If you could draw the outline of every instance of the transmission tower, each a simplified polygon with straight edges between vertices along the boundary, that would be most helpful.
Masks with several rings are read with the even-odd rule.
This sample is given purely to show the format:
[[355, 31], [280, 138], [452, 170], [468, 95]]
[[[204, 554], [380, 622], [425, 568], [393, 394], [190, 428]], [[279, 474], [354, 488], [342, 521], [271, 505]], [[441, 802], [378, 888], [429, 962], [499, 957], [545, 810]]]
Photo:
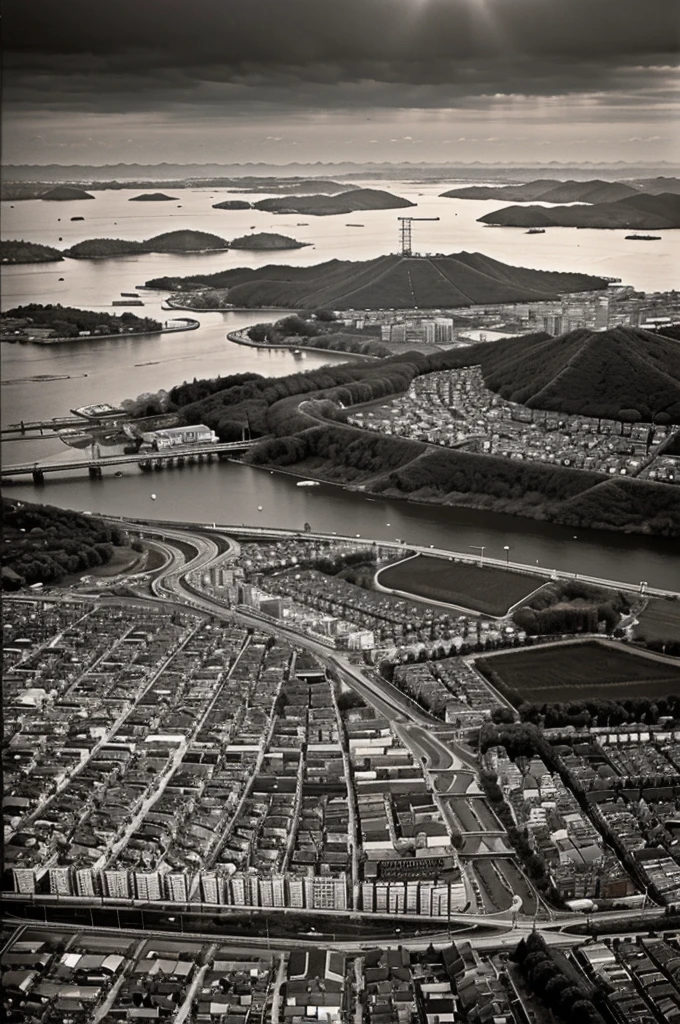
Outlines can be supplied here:
[[399, 232], [400, 247], [402, 256], [412, 256], [412, 223], [415, 221], [439, 221], [440, 217], [436, 217], [398, 217], [398, 221], [400, 221]]

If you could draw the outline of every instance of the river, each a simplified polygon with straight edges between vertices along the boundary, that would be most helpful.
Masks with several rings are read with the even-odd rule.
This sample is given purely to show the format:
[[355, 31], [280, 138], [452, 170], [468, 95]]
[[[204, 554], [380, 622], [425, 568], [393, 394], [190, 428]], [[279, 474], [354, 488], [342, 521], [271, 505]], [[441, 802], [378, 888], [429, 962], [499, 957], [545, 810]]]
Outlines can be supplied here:
[[[465, 549], [485, 545], [485, 555], [502, 558], [508, 544], [511, 560], [669, 589], [678, 589], [677, 545], [659, 539], [571, 529], [493, 513], [374, 500], [336, 487], [297, 488], [292, 478], [233, 464], [221, 463], [156, 473], [151, 478], [132, 468], [97, 483], [77, 474], [48, 478], [42, 490], [26, 484], [7, 488], [7, 495], [95, 512], [183, 520], [299, 527], [306, 521], [315, 529]], [[332, 258], [368, 259], [397, 248], [397, 210], [322, 218], [277, 217], [257, 211], [216, 211], [210, 207], [227, 193], [194, 189], [177, 192], [177, 203], [130, 204], [128, 190], [98, 192], [94, 201], [67, 203], [26, 202], [2, 203], [3, 236], [66, 246], [87, 237], [144, 238], [179, 227], [211, 230], [228, 239], [251, 229], [279, 231], [313, 243], [312, 247], [286, 253], [222, 253], [178, 256], [162, 255], [3, 268], [2, 309], [29, 302], [58, 302], [95, 309], [110, 309], [112, 299], [157, 275], [215, 271], [229, 266], [292, 263], [309, 264]], [[227, 332], [276, 315], [257, 312], [195, 313], [202, 326], [195, 332], [74, 343], [61, 346], [2, 345], [2, 424], [68, 414], [69, 409], [92, 402], [120, 400], [197, 377], [248, 371], [277, 376], [343, 360], [342, 356], [308, 353], [303, 360], [291, 353], [257, 350], [227, 342]], [[455, 183], [427, 186], [390, 182], [389, 190], [417, 202], [416, 216], [441, 216], [441, 221], [413, 227], [418, 246], [424, 251], [479, 251], [513, 264], [553, 270], [577, 270], [614, 276], [645, 290], [669, 288], [676, 284], [680, 233], [664, 232], [657, 249], [626, 248], [622, 232], [552, 229], [544, 235], [528, 237], [515, 229], [485, 229], [475, 218], [503, 204], [440, 199], [437, 194]], [[58, 439], [5, 441], [2, 460], [7, 464], [66, 454]], [[144, 314], [167, 319], [161, 308], [165, 292], [143, 292]], [[347, 220], [364, 222], [365, 228], [346, 227]]]

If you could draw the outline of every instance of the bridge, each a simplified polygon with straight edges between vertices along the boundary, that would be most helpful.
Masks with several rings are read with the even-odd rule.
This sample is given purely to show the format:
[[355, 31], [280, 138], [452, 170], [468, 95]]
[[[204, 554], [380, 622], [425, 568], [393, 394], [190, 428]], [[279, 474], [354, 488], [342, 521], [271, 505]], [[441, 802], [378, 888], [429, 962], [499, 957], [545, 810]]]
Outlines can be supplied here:
[[104, 469], [137, 464], [144, 472], [163, 468], [168, 465], [183, 465], [212, 460], [214, 456], [218, 457], [245, 451], [262, 439], [246, 440], [234, 442], [219, 442], [208, 444], [177, 446], [168, 450], [139, 452], [132, 454], [124, 454], [93, 458], [92, 456], [66, 461], [43, 461], [3, 466], [0, 471], [0, 478], [5, 479], [31, 475], [35, 484], [42, 484], [46, 473], [61, 473], [86, 469], [91, 479], [101, 479]]

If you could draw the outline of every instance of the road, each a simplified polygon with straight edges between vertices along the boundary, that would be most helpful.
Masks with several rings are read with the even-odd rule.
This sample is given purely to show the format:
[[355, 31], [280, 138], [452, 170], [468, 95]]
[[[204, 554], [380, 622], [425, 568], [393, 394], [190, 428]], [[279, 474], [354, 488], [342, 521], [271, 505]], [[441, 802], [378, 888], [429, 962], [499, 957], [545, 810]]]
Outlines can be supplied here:
[[[166, 562], [156, 573], [151, 585], [155, 600], [176, 602], [200, 612], [268, 632], [316, 655], [328, 669], [361, 695], [382, 715], [392, 722], [430, 774], [448, 773], [476, 775], [479, 767], [472, 753], [456, 741], [450, 729], [428, 715], [409, 698], [373, 671], [355, 663], [345, 654], [328, 648], [323, 643], [273, 620], [264, 620], [241, 609], [228, 609], [213, 596], [200, 592], [187, 578], [220, 562], [228, 560], [238, 551], [238, 544], [218, 527], [203, 526], [196, 529], [180, 529], [177, 525], [116, 520], [117, 524], [153, 537], [153, 542], [166, 554]], [[511, 920], [470, 913], [451, 915], [451, 924], [488, 928], [504, 934], [494, 939], [497, 948], [516, 944], [518, 935], [535, 926], [536, 921], [529, 917], [517, 918], [514, 928]], [[539, 923], [541, 932], [549, 942], [566, 939], [565, 929], [585, 920], [581, 914], [561, 915], [555, 921]], [[447, 930], [417, 941], [408, 936], [398, 937], [399, 942], [413, 948], [425, 948], [432, 941], [446, 944], [451, 940]], [[609, 924], [615, 929], [617, 922], [631, 919], [631, 911], [627, 910], [588, 915], [591, 921]], [[368, 940], [355, 943], [339, 942], [336, 947], [344, 949], [360, 949], [372, 944]], [[488, 937], [474, 936], [473, 943], [483, 946], [489, 942]], [[286, 948], [290, 940], [272, 940], [270, 944]], [[338, 915], [346, 918], [346, 912], [327, 911], [329, 920]], [[583, 942], [584, 936], [572, 936], [568, 941]], [[235, 528], [236, 535], [256, 532]], [[253, 939], [253, 945], [260, 945], [261, 940]], [[376, 916], [357, 914], [373, 920]], [[257, 531], [258, 536], [272, 531]], [[280, 531], [289, 535], [297, 535], [290, 531]], [[428, 919], [420, 918], [425, 925]]]

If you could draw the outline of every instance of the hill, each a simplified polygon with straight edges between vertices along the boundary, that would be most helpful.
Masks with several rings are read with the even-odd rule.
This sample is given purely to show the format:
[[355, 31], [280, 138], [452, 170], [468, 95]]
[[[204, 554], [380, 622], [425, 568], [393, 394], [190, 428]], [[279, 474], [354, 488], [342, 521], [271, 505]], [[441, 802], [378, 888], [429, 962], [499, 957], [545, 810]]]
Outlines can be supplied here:
[[566, 203], [579, 202], [593, 204], [597, 203], [614, 202], [638, 194], [639, 189], [627, 183], [619, 182], [608, 182], [597, 179], [589, 181], [560, 181], [552, 179], [541, 179], [517, 185], [491, 187], [485, 186], [472, 186], [453, 190], [443, 193], [443, 197], [475, 199], [487, 199], [517, 202], [535, 202]]
[[63, 257], [60, 251], [52, 247], [36, 243], [26, 242], [22, 240], [0, 240], [0, 263], [5, 264], [25, 264], [61, 261]]
[[298, 267], [269, 265], [261, 268], [237, 268], [209, 275], [198, 275], [187, 278], [161, 278], [146, 282], [148, 286], [185, 291], [204, 287], [229, 289], [228, 300], [235, 305], [252, 308], [260, 307], [349, 309], [382, 308], [444, 308], [463, 307], [477, 304], [543, 300], [555, 298], [561, 293], [600, 289], [607, 285], [602, 279], [587, 275], [538, 271], [510, 266], [477, 253], [463, 252], [448, 256], [421, 258], [390, 255], [363, 262], [333, 260], [310, 267]]
[[173, 201], [176, 197], [172, 197], [160, 192], [153, 193], [147, 193], [132, 197], [130, 197], [129, 201], [149, 202]]
[[352, 189], [334, 196], [317, 195], [277, 197], [260, 200], [253, 204], [254, 208], [267, 212], [282, 214], [296, 214], [322, 216], [352, 213], [352, 212], [403, 208], [412, 207], [416, 204], [385, 191], [369, 189]]
[[680, 227], [680, 195], [665, 193], [656, 195], [638, 193], [615, 202], [599, 203], [588, 206], [558, 206], [549, 208], [540, 206], [509, 206], [478, 218], [479, 222], [504, 226], [523, 227], [539, 227], [558, 226], [592, 228], [662, 229]]
[[230, 243], [230, 248], [256, 251], [297, 249], [312, 244], [301, 242], [291, 237], [279, 234], [262, 232], [233, 239]]
[[504, 339], [480, 350], [482, 370], [486, 385], [507, 399], [533, 408], [624, 420], [639, 419], [650, 421], [660, 413], [665, 413], [673, 423], [680, 423], [680, 346], [676, 341], [637, 328], [619, 327], [602, 333], [581, 329], [554, 338], [544, 339], [540, 337]]
[[161, 234], [145, 241], [137, 241], [118, 239], [91, 239], [78, 243], [64, 251], [64, 255], [78, 259], [104, 258], [143, 253], [166, 253], [223, 250], [229, 247], [228, 242], [219, 236], [205, 232], [185, 230], [180, 230]]
[[3, 498], [1, 504], [3, 517], [2, 552], [2, 589], [14, 590], [37, 583], [58, 583], [68, 574], [81, 572], [109, 562], [114, 554], [114, 546], [127, 545], [127, 538], [117, 529], [95, 517], [60, 508]]
[[213, 204], [212, 208], [216, 209], [233, 210], [251, 209], [253, 205], [249, 202], [244, 200], [226, 200], [224, 201]]
[[63, 185], [57, 186], [42, 194], [39, 198], [49, 201], [68, 201], [77, 200], [94, 199], [95, 197], [82, 189]]

